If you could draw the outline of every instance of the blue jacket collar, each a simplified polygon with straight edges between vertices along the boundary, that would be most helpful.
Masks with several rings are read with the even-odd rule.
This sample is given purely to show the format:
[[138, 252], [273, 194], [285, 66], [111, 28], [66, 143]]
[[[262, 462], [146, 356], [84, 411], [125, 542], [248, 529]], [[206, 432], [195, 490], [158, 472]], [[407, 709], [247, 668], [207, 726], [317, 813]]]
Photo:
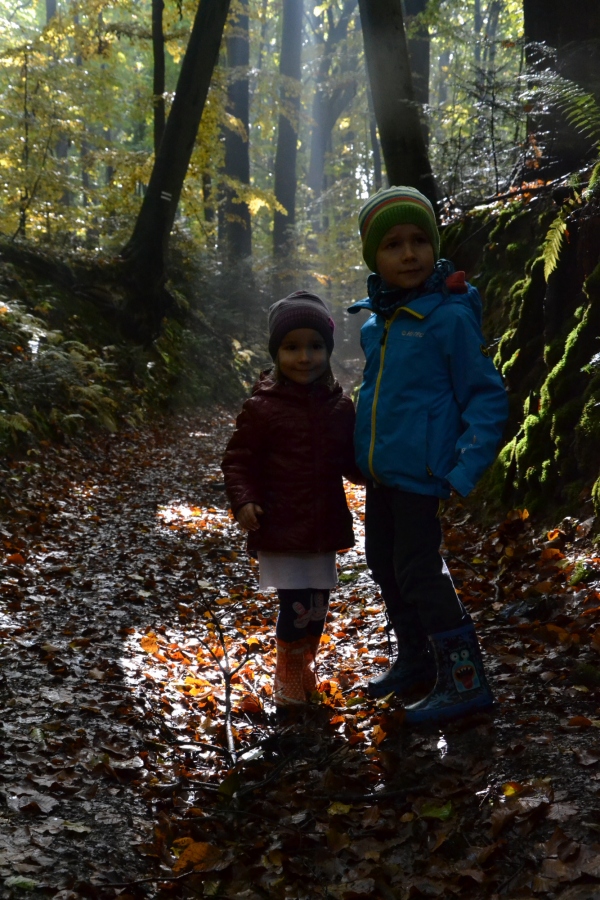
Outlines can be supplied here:
[[[412, 315], [418, 318], [425, 318], [447, 298], [440, 292], [435, 293], [422, 295], [413, 299], [400, 308], [406, 315]], [[375, 313], [371, 300], [368, 296], [354, 304], [346, 310], [351, 314], [358, 313], [363, 308]]]

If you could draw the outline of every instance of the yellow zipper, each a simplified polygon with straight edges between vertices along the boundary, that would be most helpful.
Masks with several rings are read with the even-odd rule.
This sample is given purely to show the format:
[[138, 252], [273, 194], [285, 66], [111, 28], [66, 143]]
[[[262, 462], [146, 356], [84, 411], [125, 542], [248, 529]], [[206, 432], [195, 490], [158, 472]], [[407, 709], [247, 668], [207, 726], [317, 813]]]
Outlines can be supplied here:
[[377, 405], [384, 365], [388, 331], [391, 325], [400, 312], [404, 311], [409, 313], [418, 319], [423, 319], [424, 316], [407, 307], [401, 307], [396, 310], [391, 318], [385, 321], [384, 327], [381, 340], [380, 365], [376, 383], [373, 401], [371, 417], [371, 437], [368, 460], [369, 471], [376, 482], [377, 480], [373, 467], [373, 462], [376, 434], [376, 415]]

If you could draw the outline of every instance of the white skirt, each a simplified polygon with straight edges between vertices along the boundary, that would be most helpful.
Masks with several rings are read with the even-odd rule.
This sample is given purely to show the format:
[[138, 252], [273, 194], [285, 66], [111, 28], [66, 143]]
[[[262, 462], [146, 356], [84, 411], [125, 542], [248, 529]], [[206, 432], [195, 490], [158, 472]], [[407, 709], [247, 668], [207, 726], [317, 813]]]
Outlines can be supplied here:
[[290, 554], [262, 551], [258, 551], [259, 569], [259, 589], [273, 588], [280, 589], [315, 589], [328, 590], [335, 587], [338, 583], [335, 551], [323, 553], [305, 554]]

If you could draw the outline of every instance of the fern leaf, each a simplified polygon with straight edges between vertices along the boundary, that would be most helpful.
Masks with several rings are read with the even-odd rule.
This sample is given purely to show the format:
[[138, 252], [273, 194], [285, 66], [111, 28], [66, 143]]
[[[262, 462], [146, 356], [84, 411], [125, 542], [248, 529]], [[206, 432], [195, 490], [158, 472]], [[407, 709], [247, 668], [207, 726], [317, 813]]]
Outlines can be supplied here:
[[560, 214], [552, 223], [547, 232], [543, 248], [544, 270], [544, 275], [546, 282], [557, 267], [567, 227], [567, 223]]

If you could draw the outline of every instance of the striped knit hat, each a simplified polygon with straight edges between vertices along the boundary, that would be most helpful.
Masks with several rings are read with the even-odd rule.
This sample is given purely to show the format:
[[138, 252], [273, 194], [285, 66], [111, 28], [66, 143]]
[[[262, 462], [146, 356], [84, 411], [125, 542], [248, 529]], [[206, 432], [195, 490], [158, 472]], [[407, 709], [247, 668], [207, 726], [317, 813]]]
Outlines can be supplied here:
[[328, 308], [322, 299], [317, 295], [303, 290], [299, 290], [273, 304], [269, 309], [268, 323], [269, 327], [269, 342], [268, 347], [271, 357], [275, 359], [283, 338], [291, 331], [304, 328], [316, 330], [323, 338], [329, 356], [334, 348], [334, 323]]
[[440, 240], [434, 209], [430, 201], [416, 189], [406, 186], [393, 186], [379, 191], [366, 202], [359, 214], [359, 227], [363, 250], [363, 258], [371, 271], [376, 272], [376, 254], [384, 235], [394, 226], [400, 224], [412, 224], [418, 226], [425, 232], [433, 247], [435, 259], [439, 258]]

